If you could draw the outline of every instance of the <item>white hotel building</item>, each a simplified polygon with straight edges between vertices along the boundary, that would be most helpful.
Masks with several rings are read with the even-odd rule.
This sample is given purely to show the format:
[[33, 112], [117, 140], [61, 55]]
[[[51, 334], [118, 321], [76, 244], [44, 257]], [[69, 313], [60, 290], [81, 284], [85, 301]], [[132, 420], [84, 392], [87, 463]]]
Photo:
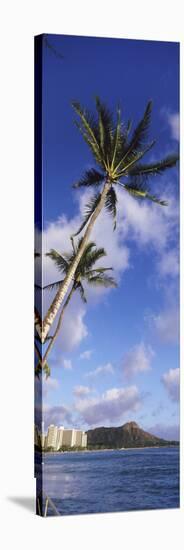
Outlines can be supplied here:
[[[83, 447], [83, 448], [87, 447], [87, 435], [84, 431], [75, 429], [64, 429], [64, 426], [60, 426], [59, 428], [52, 423], [48, 428], [47, 435], [42, 434], [41, 440], [42, 442], [42, 448], [44, 447], [46, 449], [50, 447], [57, 451], [63, 446], [70, 447]], [[43, 443], [44, 440], [44, 445]]]
[[60, 426], [57, 430], [57, 435], [56, 446], [56, 450], [58, 450], [62, 447], [63, 443], [63, 436], [64, 430], [64, 426]]
[[58, 428], [52, 424], [52, 425], [49, 426], [46, 438], [45, 446], [48, 447], [54, 447], [52, 448], [56, 449], [57, 436]]

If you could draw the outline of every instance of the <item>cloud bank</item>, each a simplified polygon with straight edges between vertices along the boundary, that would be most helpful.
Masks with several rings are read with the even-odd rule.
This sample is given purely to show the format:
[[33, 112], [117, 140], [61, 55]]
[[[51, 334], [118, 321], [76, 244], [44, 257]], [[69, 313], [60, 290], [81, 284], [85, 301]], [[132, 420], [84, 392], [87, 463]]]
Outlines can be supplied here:
[[180, 133], [180, 124], [179, 113], [168, 113], [168, 123], [170, 127], [172, 138], [177, 141], [179, 141]]
[[149, 371], [151, 368], [151, 362], [154, 355], [154, 353], [151, 347], [149, 346], [145, 346], [145, 345], [142, 341], [141, 343], [137, 345], [132, 349], [124, 355], [122, 362], [122, 367], [123, 373], [128, 379], [139, 373]]
[[86, 372], [86, 377], [92, 377], [92, 378], [102, 374], [108, 374], [108, 373], [112, 374], [114, 373], [114, 369], [111, 363], [110, 362], [106, 364], [98, 367], [96, 369], [92, 370], [87, 373]]
[[135, 386], [130, 386], [125, 388], [112, 388], [97, 397], [79, 400], [74, 407], [79, 415], [80, 413], [81, 420], [89, 426], [97, 426], [104, 423], [106, 424], [114, 422], [121, 422], [125, 414], [129, 412], [135, 412], [140, 408], [142, 400], [138, 388]]
[[73, 392], [74, 396], [78, 398], [79, 396], [80, 398], [90, 394], [92, 390], [91, 389], [91, 388], [87, 386], [79, 385], [80, 386], [75, 386], [73, 390]]
[[167, 391], [168, 395], [172, 401], [179, 401], [179, 394], [180, 374], [180, 370], [181, 369], [178, 368], [174, 369], [170, 369], [165, 373], [163, 374], [162, 379], [161, 379]]

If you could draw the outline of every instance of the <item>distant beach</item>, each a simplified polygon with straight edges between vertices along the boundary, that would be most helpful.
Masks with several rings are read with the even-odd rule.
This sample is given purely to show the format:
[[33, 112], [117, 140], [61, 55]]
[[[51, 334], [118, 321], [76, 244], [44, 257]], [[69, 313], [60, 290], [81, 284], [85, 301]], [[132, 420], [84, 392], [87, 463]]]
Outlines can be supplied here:
[[81, 454], [105, 452], [114, 451], [133, 451], [149, 449], [164, 449], [162, 450], [169, 448], [178, 448], [180, 444], [178, 441], [178, 444], [172, 445], [174, 444], [169, 445], [169, 444], [164, 446], [162, 445], [149, 446], [137, 447], [117, 448], [93, 449], [75, 450], [67, 451], [69, 450], [63, 451], [46, 451], [48, 452], [43, 451], [44, 456], [45, 455], [52, 454], [50, 455], [75, 454]]

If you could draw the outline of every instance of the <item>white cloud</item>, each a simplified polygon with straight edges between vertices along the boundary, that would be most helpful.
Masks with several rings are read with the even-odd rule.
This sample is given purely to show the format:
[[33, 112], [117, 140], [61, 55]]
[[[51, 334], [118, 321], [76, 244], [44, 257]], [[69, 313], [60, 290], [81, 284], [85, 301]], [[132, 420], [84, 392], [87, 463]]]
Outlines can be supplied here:
[[177, 141], [179, 141], [180, 133], [180, 124], [179, 113], [168, 113], [168, 123], [170, 127], [172, 138], [176, 140]]
[[35, 379], [35, 401], [36, 405], [41, 406], [42, 400], [43, 398], [46, 399], [50, 391], [58, 389], [59, 385], [59, 381], [56, 379], [52, 377], [47, 377], [49, 378], [44, 377], [43, 380], [36, 378]]
[[155, 250], [155, 252], [160, 253], [164, 250], [168, 242], [173, 235], [172, 232], [177, 222], [177, 206], [173, 198], [170, 197], [168, 206], [164, 208], [149, 202], [138, 199], [137, 200], [125, 193], [118, 192], [118, 196], [120, 205], [120, 212], [123, 218], [124, 230], [125, 236], [136, 241], [137, 246], [146, 247], [149, 243]]
[[80, 385], [79, 386], [75, 386], [73, 390], [73, 392], [76, 398], [77, 397], [82, 397], [90, 394], [92, 390], [88, 386], [84, 386]]
[[46, 393], [48, 393], [48, 391], [57, 389], [59, 386], [59, 381], [56, 379], [52, 377], [48, 377], [47, 379], [45, 378], [43, 383], [43, 387], [45, 388]]
[[41, 423], [43, 419], [43, 401], [45, 402], [49, 395], [50, 391], [54, 391], [59, 388], [59, 384], [58, 380], [52, 377], [47, 378], [47, 380], [44, 376], [43, 380], [36, 378], [35, 379], [35, 423], [40, 427], [41, 427]]
[[168, 108], [167, 107], [163, 107], [161, 110], [161, 115], [166, 122], [169, 127], [171, 135], [171, 139], [172, 138], [177, 141], [179, 141], [180, 137], [180, 116], [178, 112], [173, 112]]
[[[88, 334], [88, 330], [85, 321], [86, 308], [81, 304], [79, 296], [75, 295], [72, 299], [65, 312], [61, 329], [57, 339], [55, 343], [55, 349], [57, 356], [62, 353], [68, 353], [80, 345], [81, 342], [86, 338]], [[60, 364], [62, 366], [61, 361]]]
[[149, 329], [150, 329], [154, 336], [156, 336], [159, 341], [164, 344], [179, 344], [179, 297], [178, 295], [179, 291], [178, 278], [173, 278], [165, 282], [159, 283], [159, 290], [163, 290], [163, 304], [161, 309], [155, 312], [148, 312], [145, 316], [145, 321]]
[[174, 343], [178, 342], [179, 336], [179, 316], [178, 307], [170, 305], [164, 309], [157, 315], [153, 314], [151, 315], [149, 320], [150, 324], [156, 332], [161, 342], [166, 343]]
[[179, 257], [177, 249], [171, 249], [167, 251], [164, 251], [160, 259], [160, 261], [158, 267], [159, 273], [162, 277], [169, 276], [175, 277], [178, 276], [179, 270]]
[[86, 350], [80, 354], [80, 359], [84, 360], [82, 359], [88, 360], [90, 359], [92, 354], [92, 350]]
[[76, 411], [80, 414], [82, 421], [86, 423], [90, 426], [100, 425], [104, 423], [120, 422], [125, 414], [128, 412], [135, 412], [140, 408], [141, 404], [141, 397], [138, 388], [134, 386], [123, 388], [113, 388], [107, 391], [101, 395], [95, 398], [82, 399], [77, 402], [75, 406]]
[[84, 340], [88, 333], [88, 329], [84, 322], [85, 312], [86, 314], [86, 309], [82, 306], [77, 303], [73, 302], [66, 312], [66, 314], [63, 323], [61, 334], [59, 340], [61, 344], [62, 351], [69, 351], [76, 347]]
[[47, 431], [48, 425], [53, 424], [57, 426], [62, 425], [67, 422], [67, 425], [73, 424], [72, 417], [70, 410], [67, 407], [59, 405], [57, 406], [50, 407], [48, 406], [44, 406], [43, 409], [43, 415], [44, 427]]
[[73, 369], [72, 368], [72, 363], [70, 359], [64, 359], [63, 361], [63, 365], [64, 369], [69, 370]]
[[151, 361], [154, 355], [154, 353], [151, 347], [149, 346], [146, 347], [144, 343], [142, 341], [141, 343], [137, 345], [123, 356], [122, 365], [123, 372], [126, 377], [126, 378], [130, 378], [138, 373], [143, 372], [149, 371], [151, 368]]
[[88, 372], [85, 376], [88, 377], [95, 377], [102, 374], [109, 374], [107, 373], [113, 374], [114, 372], [114, 370], [112, 365], [110, 362], [106, 364], [98, 367], [95, 369]]
[[179, 368], [175, 368], [177, 369], [170, 369], [165, 373], [163, 374], [162, 379], [161, 379], [168, 393], [168, 394], [172, 401], [178, 401], [179, 399], [179, 390], [180, 376], [180, 372]]

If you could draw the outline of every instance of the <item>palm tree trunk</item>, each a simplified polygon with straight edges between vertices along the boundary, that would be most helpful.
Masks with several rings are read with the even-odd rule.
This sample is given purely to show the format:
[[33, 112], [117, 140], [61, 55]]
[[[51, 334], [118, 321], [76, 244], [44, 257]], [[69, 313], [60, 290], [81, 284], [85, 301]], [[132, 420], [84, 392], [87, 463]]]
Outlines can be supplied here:
[[85, 232], [81, 244], [74, 260], [52, 303], [48, 310], [43, 322], [42, 329], [41, 340], [44, 344], [45, 339], [56, 316], [60, 306], [68, 290], [80, 260], [84, 251], [94, 225], [96, 220], [100, 213], [103, 208], [107, 194], [111, 186], [111, 182], [107, 179], [106, 179], [103, 190], [102, 189], [101, 197], [97, 206], [92, 215]]
[[57, 326], [54, 334], [50, 342], [44, 355], [42, 361], [41, 359], [41, 364], [42, 368], [43, 368], [46, 362], [46, 360], [48, 356], [58, 335], [61, 325], [65, 311], [65, 310], [69, 303], [71, 299], [73, 293], [75, 290], [73, 285], [72, 288], [68, 296], [60, 314]]
[[41, 338], [42, 328], [42, 321], [39, 313], [36, 307], [35, 306], [34, 315], [34, 320], [35, 328], [40, 338]]

